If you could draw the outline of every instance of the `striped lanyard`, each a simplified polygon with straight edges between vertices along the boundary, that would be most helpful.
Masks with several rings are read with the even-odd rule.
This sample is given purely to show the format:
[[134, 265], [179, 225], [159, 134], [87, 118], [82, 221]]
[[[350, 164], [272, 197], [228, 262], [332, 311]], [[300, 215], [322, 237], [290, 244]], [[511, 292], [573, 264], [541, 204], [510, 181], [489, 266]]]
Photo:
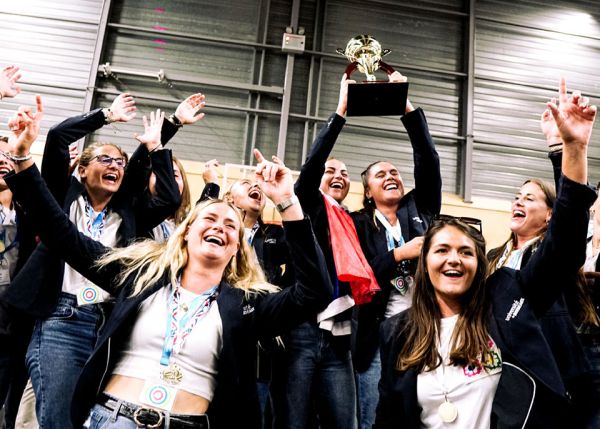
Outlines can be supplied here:
[[99, 239], [102, 234], [105, 225], [105, 221], [108, 209], [106, 206], [100, 213], [96, 214], [87, 197], [84, 195], [85, 207], [85, 215], [86, 219], [85, 226], [87, 230], [83, 231], [85, 235], [95, 240], [99, 240]]
[[256, 222], [250, 230], [247, 229], [246, 232], [245, 237], [249, 245], [252, 246], [252, 244], [254, 237], [256, 233], [260, 227], [260, 222], [259, 224], [258, 219]]
[[172, 354], [178, 354], [181, 350], [188, 336], [192, 331], [200, 319], [204, 317], [208, 312], [212, 303], [218, 297], [218, 286], [215, 286], [196, 297], [188, 304], [180, 304], [180, 282], [179, 278], [168, 301], [169, 311], [169, 315], [167, 319], [166, 335], [165, 336], [160, 364], [164, 366], [168, 365]]
[[387, 219], [379, 210], [375, 209], [375, 216], [381, 223], [384, 227], [386, 231], [386, 235], [388, 251], [395, 249], [393, 248], [404, 246], [405, 242], [401, 232], [401, 228], [399, 220], [396, 221], [396, 226], [392, 226]]

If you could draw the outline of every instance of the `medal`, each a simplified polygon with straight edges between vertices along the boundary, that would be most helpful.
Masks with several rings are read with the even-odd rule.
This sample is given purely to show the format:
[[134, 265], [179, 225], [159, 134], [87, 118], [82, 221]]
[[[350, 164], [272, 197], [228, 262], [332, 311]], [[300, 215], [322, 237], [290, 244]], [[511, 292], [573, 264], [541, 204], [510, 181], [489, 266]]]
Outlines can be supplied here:
[[161, 371], [160, 376], [162, 380], [171, 385], [176, 385], [180, 383], [183, 378], [183, 374], [181, 369], [176, 363], [171, 363], [168, 367]]
[[451, 402], [450, 403], [447, 399], [439, 406], [438, 410], [438, 414], [444, 423], [451, 423], [455, 421], [458, 415], [458, 411], [456, 406]]
[[186, 303], [182, 303], [180, 306], [180, 307], [183, 312], [187, 312], [189, 309], [187, 304]]
[[0, 241], [0, 252], [4, 252], [6, 248], [6, 247], [3, 241]]

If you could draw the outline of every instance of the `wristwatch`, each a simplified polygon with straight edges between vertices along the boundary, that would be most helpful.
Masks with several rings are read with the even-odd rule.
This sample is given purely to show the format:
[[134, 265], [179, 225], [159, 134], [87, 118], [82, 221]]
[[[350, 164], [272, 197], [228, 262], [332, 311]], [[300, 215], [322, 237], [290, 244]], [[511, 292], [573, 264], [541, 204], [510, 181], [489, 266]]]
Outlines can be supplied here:
[[295, 204], [299, 203], [299, 198], [295, 195], [290, 198], [276, 205], [276, 208], [279, 213], [281, 213], [291, 206]]

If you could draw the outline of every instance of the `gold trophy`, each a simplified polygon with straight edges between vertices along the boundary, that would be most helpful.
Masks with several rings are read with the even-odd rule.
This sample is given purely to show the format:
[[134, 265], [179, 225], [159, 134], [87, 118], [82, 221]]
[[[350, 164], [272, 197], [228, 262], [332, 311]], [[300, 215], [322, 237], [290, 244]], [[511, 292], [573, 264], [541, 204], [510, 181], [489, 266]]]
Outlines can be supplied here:
[[350, 63], [347, 67], [345, 72], [349, 80], [351, 75], [356, 69], [365, 74], [367, 79], [363, 83], [349, 84], [348, 89], [347, 116], [369, 116], [404, 115], [408, 88], [408, 83], [378, 81], [374, 73], [379, 69], [390, 75], [394, 72], [394, 68], [382, 61], [382, 57], [389, 54], [392, 50], [382, 48], [379, 42], [369, 35], [359, 35], [349, 40], [345, 49], [336, 49], [338, 53], [345, 56]]

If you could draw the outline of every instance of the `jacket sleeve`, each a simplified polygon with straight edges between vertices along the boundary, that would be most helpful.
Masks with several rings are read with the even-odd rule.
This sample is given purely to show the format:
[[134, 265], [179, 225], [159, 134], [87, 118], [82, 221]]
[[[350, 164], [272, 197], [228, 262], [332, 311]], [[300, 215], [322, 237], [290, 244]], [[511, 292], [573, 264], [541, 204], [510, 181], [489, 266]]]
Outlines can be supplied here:
[[100, 129], [105, 123], [105, 118], [100, 108], [84, 114], [71, 117], [52, 127], [48, 133], [44, 150], [42, 164], [42, 176], [46, 182], [50, 191], [60, 204], [63, 203], [69, 186], [70, 180], [69, 168], [70, 164], [69, 145], [84, 137], [88, 134]]
[[333, 290], [322, 252], [316, 241], [309, 218], [301, 220], [283, 223], [286, 238], [295, 275], [295, 283], [291, 286], [278, 292], [264, 295], [257, 301], [255, 319], [257, 334], [261, 336], [277, 336], [287, 331], [292, 327], [325, 308], [331, 298]]
[[441, 209], [442, 195], [441, 196], [442, 184], [439, 157], [429, 131], [427, 121], [424, 112], [420, 107], [402, 117], [402, 121], [408, 133], [413, 149], [415, 187], [413, 191], [415, 195], [415, 200], [419, 213], [426, 213], [433, 216], [439, 213]]
[[549, 151], [548, 156], [552, 164], [555, 188], [557, 194], [559, 190], [560, 179], [562, 172], [562, 150], [558, 151], [550, 152]]
[[553, 213], [545, 237], [526, 265], [517, 274], [521, 288], [539, 318], [543, 315], [559, 296], [563, 289], [574, 282], [577, 271], [584, 264], [586, 255], [586, 238], [589, 216], [589, 208], [596, 198], [596, 193], [589, 186], [580, 184], [562, 176], [560, 183], [558, 196], [553, 209]]
[[11, 172], [5, 178], [7, 184], [13, 193], [13, 197], [20, 205], [43, 241], [50, 249], [58, 254], [70, 265], [84, 276], [111, 294], [117, 292], [112, 283], [121, 270], [120, 264], [112, 264], [100, 270], [94, 267], [95, 261], [109, 249], [98, 242], [80, 233], [64, 212], [50, 193], [36, 166], [33, 166], [17, 174]]
[[152, 229], [170, 216], [173, 215], [181, 203], [181, 197], [177, 183], [174, 176], [172, 155], [170, 150], [160, 150], [150, 154], [152, 169], [156, 177], [155, 188], [155, 195], [152, 195], [148, 192], [143, 192], [139, 198], [137, 198], [134, 206], [138, 235], [142, 235], [146, 232]]
[[311, 150], [300, 170], [300, 175], [295, 184], [295, 192], [299, 199], [301, 204], [308, 214], [312, 216], [309, 209], [317, 205], [322, 198], [319, 188], [321, 179], [325, 169], [325, 163], [330, 155], [337, 138], [345, 123], [345, 119], [333, 112], [326, 124], [322, 129], [312, 145]]
[[219, 199], [220, 187], [218, 184], [214, 183], [206, 183], [204, 188], [200, 197], [197, 201], [196, 204], [198, 204], [208, 199]]

